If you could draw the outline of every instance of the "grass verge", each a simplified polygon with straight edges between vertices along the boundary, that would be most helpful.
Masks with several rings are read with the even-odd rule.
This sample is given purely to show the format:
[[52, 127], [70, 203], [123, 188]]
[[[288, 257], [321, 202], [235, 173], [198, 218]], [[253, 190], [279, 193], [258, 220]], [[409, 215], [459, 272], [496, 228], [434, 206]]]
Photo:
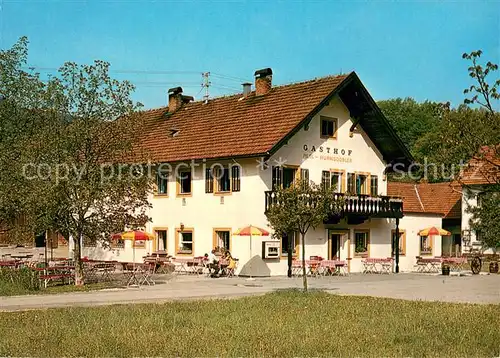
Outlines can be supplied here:
[[380, 298], [337, 296], [321, 292], [305, 293], [290, 291], [233, 300], [223, 300], [176, 302], [164, 304], [122, 305], [92, 308], [70, 308], [0, 314], [0, 356], [179, 356], [183, 357], [202, 356], [283, 356], [442, 356], [453, 357], [476, 356], [498, 356], [500, 352], [500, 307], [496, 305], [471, 305], [406, 301]]

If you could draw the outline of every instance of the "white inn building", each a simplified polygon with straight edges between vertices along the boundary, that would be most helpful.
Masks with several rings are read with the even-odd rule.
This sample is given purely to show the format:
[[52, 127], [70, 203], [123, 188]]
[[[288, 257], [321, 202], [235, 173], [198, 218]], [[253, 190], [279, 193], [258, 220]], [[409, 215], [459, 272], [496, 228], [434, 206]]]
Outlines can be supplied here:
[[[400, 271], [412, 271], [417, 255], [441, 256], [441, 237], [434, 237], [432, 243], [421, 241], [416, 232], [428, 226], [441, 226], [444, 213], [416, 212], [407, 220], [403, 219], [403, 200], [399, 197], [389, 196], [386, 175], [396, 165], [403, 170], [413, 159], [355, 73], [327, 77], [281, 86], [272, 86], [272, 69], [255, 71], [255, 89], [245, 83], [241, 94], [195, 102], [192, 97], [183, 95], [181, 87], [170, 89], [168, 107], [143, 112], [144, 126], [141, 136], [142, 148], [159, 170], [156, 191], [151, 197], [150, 222], [145, 230], [155, 234], [155, 240], [132, 250], [132, 242], [125, 241], [125, 247], [112, 246], [110, 250], [97, 247], [85, 247], [82, 255], [102, 259], [132, 260], [133, 251], [138, 262], [144, 254], [157, 250], [165, 250], [174, 257], [190, 257], [203, 256], [215, 247], [225, 247], [239, 260], [238, 274], [259, 276], [286, 275], [288, 254], [299, 258], [298, 237], [292, 233], [280, 239], [270, 237], [253, 237], [250, 250], [250, 238], [232, 235], [237, 229], [251, 224], [272, 231], [264, 213], [274, 199], [273, 188], [289, 186], [298, 176], [327, 185], [334, 185], [346, 201], [341, 215], [333, 217], [316, 229], [310, 229], [305, 238], [306, 255], [347, 261], [350, 272], [361, 272], [363, 257], [386, 258], [394, 255], [393, 243], [397, 224], [400, 231]], [[263, 256], [263, 244], [271, 240], [279, 249], [279, 255], [270, 258]], [[287, 252], [288, 240], [293, 240], [294, 252]]]

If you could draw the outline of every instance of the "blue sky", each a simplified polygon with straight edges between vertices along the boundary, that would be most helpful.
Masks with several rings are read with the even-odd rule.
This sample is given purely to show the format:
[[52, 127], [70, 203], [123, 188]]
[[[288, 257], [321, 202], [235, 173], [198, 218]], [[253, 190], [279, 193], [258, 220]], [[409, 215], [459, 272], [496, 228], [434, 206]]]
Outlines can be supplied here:
[[30, 39], [30, 64], [45, 69], [41, 71], [45, 76], [66, 61], [89, 63], [96, 59], [109, 61], [116, 72], [129, 69], [130, 73], [114, 72], [113, 77], [129, 79], [138, 86], [134, 98], [150, 108], [167, 104], [167, 88], [182, 85], [185, 93], [200, 98], [201, 71], [210, 71], [213, 87], [209, 88], [212, 96], [233, 93], [239, 90], [242, 80], [252, 81], [255, 69], [270, 67], [274, 70], [273, 84], [281, 84], [355, 70], [376, 100], [410, 96], [418, 100], [451, 101], [454, 106], [463, 101], [462, 90], [471, 83], [466, 71], [467, 63], [461, 58], [462, 52], [483, 49], [484, 59], [500, 63], [500, 1], [371, 2], [348, 1], [284, 2], [247, 2], [101, 1], [20, 1], [0, 0], [0, 48], [8, 48], [23, 34]]

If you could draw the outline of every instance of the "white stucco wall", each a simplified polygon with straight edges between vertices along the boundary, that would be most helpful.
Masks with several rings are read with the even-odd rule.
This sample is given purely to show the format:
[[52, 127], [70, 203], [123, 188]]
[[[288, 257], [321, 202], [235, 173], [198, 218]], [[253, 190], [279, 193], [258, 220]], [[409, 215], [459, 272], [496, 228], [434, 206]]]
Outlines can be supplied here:
[[430, 257], [436, 257], [441, 256], [442, 240], [441, 236], [432, 236], [432, 254], [428, 255], [421, 255], [420, 250], [420, 239], [418, 232], [423, 229], [434, 226], [440, 228], [442, 224], [442, 217], [439, 215], [427, 214], [407, 213], [400, 221], [400, 231], [404, 231], [405, 237], [406, 250], [405, 255], [400, 255], [400, 271], [405, 272], [414, 271], [417, 256]]

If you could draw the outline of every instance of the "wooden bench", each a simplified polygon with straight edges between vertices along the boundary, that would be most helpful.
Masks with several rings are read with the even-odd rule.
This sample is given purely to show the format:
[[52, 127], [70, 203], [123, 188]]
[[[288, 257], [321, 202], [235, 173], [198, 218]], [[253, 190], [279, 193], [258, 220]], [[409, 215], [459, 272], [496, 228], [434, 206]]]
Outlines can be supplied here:
[[57, 273], [55, 274], [40, 275], [39, 277], [40, 281], [42, 281], [45, 289], [48, 286], [49, 282], [59, 280], [64, 284], [64, 282], [67, 277], [69, 284], [73, 279], [74, 281], [74, 274], [70, 273]]

